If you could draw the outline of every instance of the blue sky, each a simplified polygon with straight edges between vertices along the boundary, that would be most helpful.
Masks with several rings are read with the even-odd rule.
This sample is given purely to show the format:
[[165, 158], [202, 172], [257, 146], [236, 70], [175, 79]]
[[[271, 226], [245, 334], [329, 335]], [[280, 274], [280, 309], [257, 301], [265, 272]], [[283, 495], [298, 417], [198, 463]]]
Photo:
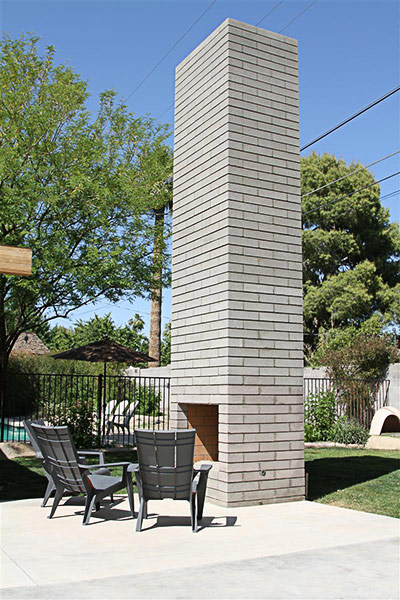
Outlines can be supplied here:
[[[260, 26], [299, 39], [300, 122], [301, 146], [397, 86], [400, 80], [399, 55], [399, 2], [390, 0], [318, 0], [290, 25], [285, 27], [310, 4], [312, 0], [215, 0], [94, 0], [3, 0], [0, 13], [1, 29], [12, 37], [17, 37], [23, 32], [32, 32], [40, 37], [43, 47], [51, 44], [56, 48], [56, 62], [69, 65], [87, 81], [91, 95], [87, 108], [95, 112], [99, 93], [106, 89], [115, 89], [131, 110], [140, 115], [148, 114], [173, 126], [174, 71], [176, 66], [228, 16], [255, 25], [270, 11], [276, 7], [270, 15], [260, 22]], [[366, 165], [399, 149], [400, 143], [399, 97], [397, 93], [306, 151], [303, 156], [312, 151], [333, 153], [347, 161], [357, 160]], [[89, 318], [96, 312], [100, 315], [110, 311], [116, 323], [126, 323], [135, 312], [139, 312], [148, 324], [149, 303], [142, 301], [111, 306], [104, 302], [78, 310], [71, 318]], [[371, 168], [376, 178], [380, 179], [399, 170], [399, 154]], [[399, 222], [399, 194], [382, 201], [390, 210], [392, 220]], [[381, 196], [397, 191], [400, 187], [400, 177], [395, 177], [381, 184]], [[166, 291], [164, 301], [163, 324], [170, 318], [170, 292]], [[166, 57], [136, 92], [132, 92], [167, 53]], [[71, 322], [59, 321], [68, 326]]]

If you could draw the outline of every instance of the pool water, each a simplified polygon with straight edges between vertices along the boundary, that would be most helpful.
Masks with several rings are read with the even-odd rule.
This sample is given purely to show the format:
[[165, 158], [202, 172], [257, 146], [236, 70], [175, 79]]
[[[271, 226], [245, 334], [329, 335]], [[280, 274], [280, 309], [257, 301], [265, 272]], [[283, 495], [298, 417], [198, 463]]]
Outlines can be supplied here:
[[[4, 427], [4, 441], [26, 442], [27, 438], [26, 433], [24, 427], [20, 427], [11, 425], [5, 422]], [[1, 422], [0, 424], [0, 436], [1, 434]]]

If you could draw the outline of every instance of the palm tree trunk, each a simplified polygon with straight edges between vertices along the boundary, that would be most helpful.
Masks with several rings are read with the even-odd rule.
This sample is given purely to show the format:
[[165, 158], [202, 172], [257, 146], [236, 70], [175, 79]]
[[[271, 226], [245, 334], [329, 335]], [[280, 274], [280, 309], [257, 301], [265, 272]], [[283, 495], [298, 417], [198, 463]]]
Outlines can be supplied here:
[[147, 367], [159, 367], [161, 363], [161, 322], [162, 300], [162, 265], [164, 221], [164, 207], [155, 209], [155, 232], [154, 237], [153, 260], [154, 269], [153, 272], [153, 281], [151, 299], [150, 328], [149, 347], [149, 355], [156, 360], [149, 363]]

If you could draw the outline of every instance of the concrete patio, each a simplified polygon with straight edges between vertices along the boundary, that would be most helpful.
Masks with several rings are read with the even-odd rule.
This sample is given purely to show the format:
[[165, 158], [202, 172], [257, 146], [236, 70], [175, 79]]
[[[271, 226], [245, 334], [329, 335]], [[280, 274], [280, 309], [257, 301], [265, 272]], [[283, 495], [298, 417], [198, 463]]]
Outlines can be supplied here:
[[397, 519], [304, 501], [290, 503], [234, 508], [224, 508], [208, 503], [205, 508], [204, 527], [196, 534], [192, 534], [189, 521], [189, 506], [184, 502], [165, 501], [149, 503], [150, 514], [142, 533], [135, 533], [136, 521], [129, 518], [128, 501], [124, 498], [117, 499], [113, 508], [106, 507], [93, 517], [89, 526], [83, 528], [81, 515], [83, 507], [81, 499], [68, 499], [52, 520], [46, 519], [49, 508], [40, 508], [39, 498], [1, 503], [1, 533], [2, 599], [97, 598], [102, 599], [145, 598], [217, 598], [392, 599], [399, 598], [399, 523]]

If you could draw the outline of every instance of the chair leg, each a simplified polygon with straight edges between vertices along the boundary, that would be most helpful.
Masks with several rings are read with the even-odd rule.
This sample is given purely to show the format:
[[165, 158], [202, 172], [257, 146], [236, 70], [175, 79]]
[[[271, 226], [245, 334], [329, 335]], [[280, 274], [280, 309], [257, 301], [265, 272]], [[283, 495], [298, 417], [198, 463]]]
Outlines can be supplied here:
[[128, 497], [130, 506], [131, 513], [133, 518], [135, 517], [134, 504], [134, 498], [133, 489], [132, 478], [131, 476], [128, 472], [127, 475], [126, 481]]
[[101, 510], [100, 509], [100, 502], [96, 502], [95, 505], [96, 512], [97, 511]]
[[57, 508], [59, 503], [61, 500], [63, 496], [63, 491], [65, 490], [60, 491], [60, 490], [56, 488], [56, 492], [53, 503], [50, 513], [48, 517], [50, 519], [52, 518]]
[[88, 494], [86, 498], [85, 510], [84, 512], [83, 525], [88, 525], [93, 508], [96, 503], [96, 495], [92, 496]]
[[139, 532], [141, 531], [143, 519], [144, 517], [144, 513], [146, 510], [146, 503], [141, 497], [140, 502], [140, 504], [139, 511], [137, 519], [137, 524], [136, 531]]
[[197, 495], [196, 493], [192, 493], [191, 502], [190, 501], [191, 509], [191, 518], [192, 532], [197, 532], [198, 528], [197, 527], [197, 514], [196, 505]]
[[49, 480], [47, 486], [42, 503], [41, 502], [41, 507], [45, 507], [49, 499], [52, 492], [56, 489], [54, 484], [53, 482]]
[[198, 498], [197, 499], [198, 507], [197, 512], [197, 516], [198, 520], [201, 520], [203, 516], [203, 510], [205, 501], [207, 481], [208, 479], [208, 471], [206, 472], [201, 472], [198, 486], [197, 491]]

